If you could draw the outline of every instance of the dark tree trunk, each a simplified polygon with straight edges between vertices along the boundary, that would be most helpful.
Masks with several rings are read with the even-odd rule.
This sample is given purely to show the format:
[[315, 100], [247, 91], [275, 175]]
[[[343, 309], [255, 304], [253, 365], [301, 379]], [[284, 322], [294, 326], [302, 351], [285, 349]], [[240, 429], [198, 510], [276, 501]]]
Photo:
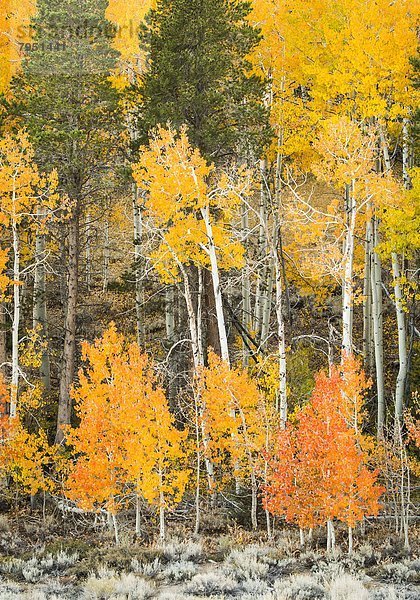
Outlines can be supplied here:
[[203, 316], [205, 320], [203, 324], [205, 327], [205, 334], [204, 338], [205, 342], [204, 346], [206, 357], [208, 348], [212, 348], [215, 353], [219, 356], [221, 356], [221, 352], [217, 319], [215, 299], [211, 272], [206, 269], [203, 271], [204, 295], [204, 307]]
[[65, 329], [63, 355], [60, 382], [60, 388], [57, 423], [56, 443], [61, 443], [64, 439], [63, 425], [69, 425], [71, 421], [72, 408], [70, 394], [70, 388], [74, 380], [75, 368], [76, 340], [76, 324], [78, 292], [78, 277], [79, 263], [80, 241], [79, 221], [80, 217], [78, 208], [76, 208], [73, 216], [68, 225], [68, 257], [67, 272], [68, 276], [67, 295], [67, 300], [65, 310]]

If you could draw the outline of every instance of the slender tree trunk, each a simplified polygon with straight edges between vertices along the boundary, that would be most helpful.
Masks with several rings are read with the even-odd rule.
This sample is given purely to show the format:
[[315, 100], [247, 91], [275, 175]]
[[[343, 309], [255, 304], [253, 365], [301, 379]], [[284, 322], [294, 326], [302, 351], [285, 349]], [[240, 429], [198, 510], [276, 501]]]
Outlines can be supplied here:
[[258, 488], [257, 479], [254, 472], [252, 470], [251, 475], [251, 521], [253, 530], [257, 532], [258, 526], [257, 512], [258, 504]]
[[[194, 371], [193, 378], [197, 376], [204, 365], [204, 357], [201, 339], [201, 334], [199, 330], [200, 325], [197, 322], [197, 316], [195, 312], [191, 289], [187, 272], [183, 264], [177, 261], [178, 266], [182, 275], [184, 284], [184, 293], [190, 332], [193, 357]], [[214, 467], [212, 462], [208, 455], [208, 437], [205, 428], [204, 416], [205, 412], [205, 407], [203, 404], [200, 409], [201, 432], [205, 456], [205, 462], [207, 473], [209, 489], [212, 493], [214, 489]], [[202, 273], [199, 269], [199, 298], [201, 297], [203, 282]], [[198, 404], [202, 394], [198, 391], [196, 403]], [[199, 300], [199, 310], [198, 314], [201, 314], [201, 301]], [[174, 259], [177, 260], [175, 254]]]
[[135, 278], [135, 295], [137, 341], [140, 346], [143, 346], [145, 333], [143, 318], [143, 287], [141, 263], [142, 259], [141, 246], [143, 232], [143, 228], [141, 207], [139, 204], [139, 195], [137, 186], [134, 182], [132, 187], [133, 195], [133, 215], [134, 237]]
[[281, 428], [285, 428], [287, 421], [288, 406], [287, 391], [287, 371], [286, 350], [285, 327], [283, 312], [283, 288], [282, 269], [279, 242], [280, 234], [278, 226], [273, 241], [275, 245], [273, 256], [275, 267], [275, 281], [276, 295], [275, 306], [277, 321], [277, 328], [279, 363], [278, 367], [279, 381], [277, 408], [280, 414]]
[[369, 219], [366, 224], [365, 257], [364, 286], [363, 297], [364, 295], [363, 306], [363, 351], [365, 371], [371, 374], [373, 365], [372, 360], [373, 355], [372, 352], [373, 348], [372, 339], [372, 285], [371, 266], [372, 244], [372, 223]]
[[91, 224], [89, 211], [86, 215], [86, 242], [85, 255], [86, 265], [85, 269], [86, 283], [86, 287], [89, 294], [91, 290], [91, 271], [92, 273], [91, 264]]
[[[407, 353], [407, 337], [401, 287], [400, 282], [400, 270], [398, 257], [396, 253], [392, 253], [391, 258], [394, 283], [394, 292], [398, 334], [399, 366], [399, 371], [397, 376], [395, 394], [395, 417], [402, 420], [406, 381], [407, 377], [407, 364], [408, 360]], [[410, 187], [410, 180], [408, 170], [408, 123], [405, 119], [403, 127], [403, 171], [404, 183], [407, 189]], [[391, 164], [386, 136], [381, 131], [381, 140], [385, 166], [387, 171], [391, 171]]]
[[104, 237], [103, 260], [103, 292], [105, 293], [108, 291], [109, 279], [110, 248], [109, 225], [108, 218], [105, 223]]
[[161, 489], [159, 497], [159, 523], [160, 541], [164, 541], [166, 536], [165, 517], [165, 505], [164, 494], [162, 490], [163, 486], [163, 479], [161, 469], [159, 472], [160, 483]]
[[141, 500], [140, 496], [137, 492], [136, 495], [136, 521], [135, 526], [136, 534], [137, 536], [141, 536]]
[[[374, 347], [377, 396], [377, 433], [378, 439], [383, 438], [383, 430], [385, 419], [384, 375], [383, 358], [383, 331], [382, 308], [382, 271], [380, 258], [375, 249], [372, 253], [372, 266], [371, 270], [372, 282], [372, 315], [373, 325]], [[372, 219], [372, 224], [373, 246], [376, 247], [378, 243], [378, 224], [376, 219]]]
[[344, 251], [344, 266], [343, 289], [343, 318], [342, 348], [345, 355], [352, 355], [353, 347], [353, 278], [354, 246], [357, 208], [356, 210], [356, 202], [354, 196], [354, 183], [353, 181], [348, 193], [347, 209], [348, 215], [347, 232]]
[[335, 548], [335, 533], [333, 521], [329, 520], [327, 522], [327, 552], [333, 552]]
[[254, 319], [254, 324], [253, 328], [256, 334], [257, 340], [261, 335], [262, 321], [264, 306], [264, 297], [266, 296], [267, 276], [267, 261], [268, 257], [267, 248], [267, 161], [264, 159], [260, 161], [261, 185], [259, 215], [259, 232], [258, 237], [257, 266], [256, 271], [257, 279], [255, 296]]
[[272, 257], [270, 259], [267, 274], [268, 272], [268, 279], [266, 285], [266, 291], [263, 300], [262, 318], [261, 329], [261, 347], [264, 351], [267, 346], [270, 329], [270, 323], [272, 304], [272, 297], [274, 284], [275, 270], [275, 266]]
[[46, 271], [45, 267], [46, 251], [45, 235], [42, 230], [43, 225], [42, 222], [45, 217], [45, 210], [40, 206], [37, 211], [38, 218], [41, 223], [36, 235], [35, 246], [35, 269], [33, 299], [33, 328], [37, 329], [43, 343], [40, 372], [41, 380], [45, 389], [49, 391], [51, 387], [50, 369], [50, 365], [48, 345], [48, 328], [47, 313], [46, 290]]
[[353, 551], [353, 531], [352, 527], [349, 526], [348, 529], [348, 554], [351, 555]]
[[226, 328], [220, 282], [220, 277], [217, 257], [211, 221], [209, 207], [202, 209], [201, 213], [205, 224], [208, 240], [208, 249], [211, 267], [211, 272], [213, 284], [213, 289], [216, 307], [217, 321], [219, 336], [219, 340], [222, 360], [230, 364], [227, 332]]
[[12, 333], [12, 371], [10, 397], [10, 418], [16, 417], [18, 396], [19, 376], [19, 337], [20, 315], [20, 247], [18, 230], [16, 221], [13, 216], [12, 221], [13, 245], [14, 260], [13, 271], [13, 310]]
[[200, 431], [200, 412], [198, 398], [195, 390], [194, 389], [195, 419], [195, 433], [196, 437], [195, 441], [196, 445], [196, 477], [195, 500], [195, 520], [194, 533], [197, 535], [200, 529], [200, 519], [201, 515], [200, 508], [200, 492], [201, 488], [200, 484], [201, 480], [201, 454]]
[[[172, 347], [175, 342], [176, 338], [175, 298], [175, 286], [171, 285], [167, 285], [165, 291], [165, 314], [166, 338]], [[169, 378], [168, 390], [169, 398], [171, 401], [175, 399], [177, 392], [176, 378], [177, 372], [177, 354], [175, 348], [170, 357], [168, 367], [168, 380]]]
[[394, 288], [396, 312], [397, 319], [398, 335], [399, 369], [396, 382], [395, 401], [395, 418], [399, 420], [403, 419], [405, 390], [407, 375], [407, 352], [406, 323], [405, 314], [403, 306], [403, 299], [400, 282], [400, 269], [398, 256], [393, 252], [391, 258], [394, 283]]
[[303, 547], [304, 547], [305, 544], [304, 531], [302, 527], [300, 527], [299, 530], [300, 546]]
[[6, 308], [4, 303], [0, 302], [0, 375], [5, 376], [6, 372], [7, 354], [6, 319]]
[[119, 532], [118, 525], [117, 521], [116, 516], [113, 512], [111, 516], [113, 526], [115, 541], [116, 546], [119, 546], [120, 542], [119, 537]]
[[194, 373], [197, 374], [199, 370], [204, 364], [203, 348], [201, 344], [198, 330], [199, 326], [194, 308], [193, 298], [188, 275], [184, 266], [180, 262], [178, 265], [182, 274], [184, 286], [184, 295], [186, 304], [189, 327], [190, 333], [194, 367]]
[[[245, 267], [242, 271], [242, 324], [246, 332], [249, 332], [252, 319], [250, 274]], [[249, 218], [247, 204], [244, 204], [242, 210], [242, 228], [244, 237], [247, 241], [248, 246]], [[243, 349], [243, 364], [244, 368], [247, 368], [249, 364], [249, 358], [250, 354], [249, 349], [244, 342]]]
[[64, 433], [62, 427], [71, 423], [71, 418], [72, 408], [70, 394], [70, 389], [74, 379], [75, 371], [76, 337], [78, 290], [79, 262], [80, 243], [79, 216], [79, 209], [77, 206], [68, 226], [68, 273], [67, 300], [65, 322], [65, 334], [64, 341], [63, 358], [60, 381], [60, 391], [57, 422], [56, 443], [61, 443], [64, 439]]

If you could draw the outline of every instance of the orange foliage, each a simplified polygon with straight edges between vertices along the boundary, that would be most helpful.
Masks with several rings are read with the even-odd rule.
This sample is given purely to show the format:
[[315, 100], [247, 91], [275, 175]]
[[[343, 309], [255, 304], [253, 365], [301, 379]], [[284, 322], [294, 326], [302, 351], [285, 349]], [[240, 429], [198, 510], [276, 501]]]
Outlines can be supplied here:
[[[265, 490], [265, 505], [274, 515], [284, 515], [287, 521], [298, 524], [302, 528], [311, 528], [337, 518], [353, 528], [366, 515], [377, 515], [379, 508], [379, 499], [383, 490], [376, 482], [378, 473], [369, 470], [366, 465], [367, 457], [360, 448], [356, 431], [348, 424], [349, 408], [348, 396], [359, 397], [360, 391], [356, 385], [357, 371], [350, 377], [348, 373], [342, 378], [338, 368], [334, 368], [330, 376], [322, 372], [316, 377], [316, 384], [310, 402], [297, 415], [295, 424], [280, 432], [276, 451], [271, 460], [271, 474]], [[362, 388], [365, 384], [364, 376], [359, 374]]]
[[188, 477], [188, 472], [182, 468], [183, 444], [186, 434], [175, 429], [164, 392], [158, 385], [152, 362], [135, 343], [128, 344], [112, 323], [101, 339], [92, 344], [84, 343], [82, 355], [87, 367], [79, 372], [79, 385], [72, 390], [72, 396], [76, 403], [76, 413], [80, 421], [80, 427], [67, 430], [67, 439], [77, 458], [66, 484], [68, 496], [86, 510], [95, 510], [101, 507], [113, 513], [117, 512], [124, 494], [131, 486], [150, 503], [166, 506], [170, 500], [176, 502], [181, 499]]

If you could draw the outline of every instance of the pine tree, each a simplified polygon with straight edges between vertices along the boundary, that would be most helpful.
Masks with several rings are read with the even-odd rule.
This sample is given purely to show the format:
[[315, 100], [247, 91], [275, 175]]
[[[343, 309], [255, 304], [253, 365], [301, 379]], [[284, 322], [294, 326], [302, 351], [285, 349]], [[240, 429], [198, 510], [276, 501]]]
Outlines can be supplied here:
[[66, 281], [64, 344], [58, 415], [57, 441], [62, 439], [61, 425], [70, 422], [71, 406], [69, 391], [75, 372], [76, 325], [79, 279], [78, 275], [81, 244], [81, 222], [86, 205], [103, 186], [103, 177], [116, 155], [115, 139], [120, 130], [117, 93], [112, 87], [109, 77], [115, 67], [118, 54], [112, 48], [113, 26], [105, 20], [106, 1], [102, 0], [39, 0], [37, 17], [33, 20], [34, 34], [32, 50], [23, 63], [23, 74], [12, 83], [14, 99], [9, 111], [23, 117], [36, 151], [37, 161], [48, 171], [52, 165], [57, 166], [62, 194], [70, 199], [72, 209], [61, 240], [62, 246], [66, 249], [63, 268]]
[[[218, 165], [247, 157], [253, 162], [260, 157], [262, 148], [269, 138], [268, 118], [263, 103], [265, 85], [262, 79], [251, 73], [251, 65], [247, 58], [260, 42], [260, 32], [246, 20], [252, 10], [250, 3], [242, 0], [160, 0], [150, 13], [142, 37], [148, 56], [149, 68], [143, 77], [138, 90], [140, 100], [139, 123], [139, 138], [142, 143], [147, 143], [150, 133], [158, 124], [165, 126], [169, 123], [176, 130], [186, 124], [191, 145], [198, 148], [203, 158]], [[203, 324], [204, 348], [210, 346], [221, 354], [216, 314], [217, 310], [210, 271], [204, 270]]]
[[265, 110], [262, 103], [264, 92], [264, 83], [259, 77], [250, 74], [251, 66], [246, 58], [260, 41], [260, 32], [246, 21], [251, 11], [250, 3], [242, 0], [160, 0], [151, 12], [143, 37], [147, 47], [150, 66], [141, 83], [139, 91], [141, 99], [140, 121], [144, 142], [152, 128], [159, 124], [165, 125], [168, 121], [177, 129], [183, 124], [188, 126], [191, 144], [199, 148], [205, 159], [219, 162], [236, 155], [249, 152], [258, 158], [261, 147], [267, 139], [268, 129]]

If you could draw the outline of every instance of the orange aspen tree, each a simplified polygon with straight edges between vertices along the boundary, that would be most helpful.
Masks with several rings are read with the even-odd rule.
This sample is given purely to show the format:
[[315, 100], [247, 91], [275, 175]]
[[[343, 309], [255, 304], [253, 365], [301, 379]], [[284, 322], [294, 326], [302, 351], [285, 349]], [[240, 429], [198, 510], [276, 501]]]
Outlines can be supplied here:
[[[354, 381], [343, 381], [339, 368], [334, 367], [329, 376], [322, 372], [317, 376], [315, 387], [310, 402], [296, 415], [296, 424], [280, 433], [279, 446], [273, 458], [271, 480], [265, 490], [265, 504], [273, 514], [284, 515], [288, 521], [298, 524], [300, 528], [327, 524], [327, 551], [334, 549], [335, 539], [333, 522], [336, 518], [349, 526], [349, 552], [353, 546], [353, 527], [367, 515], [376, 515], [380, 509], [379, 500], [383, 490], [376, 482], [378, 474], [367, 467], [367, 456], [361, 449], [356, 432], [348, 421], [352, 411], [348, 404], [348, 397], [343, 393], [344, 389], [355, 394]], [[364, 384], [363, 378], [357, 394]]]
[[132, 487], [149, 502], [157, 505], [159, 509], [161, 538], [165, 536], [164, 517], [165, 507], [181, 499], [188, 477], [188, 472], [183, 467], [184, 448], [183, 443], [186, 435], [175, 428], [163, 390], [158, 386], [152, 363], [146, 355], [142, 354], [136, 343], [128, 344], [112, 323], [101, 339], [92, 344], [84, 343], [82, 347], [82, 356], [87, 365], [79, 374], [79, 385], [71, 390], [76, 404], [76, 413], [80, 421], [79, 427], [67, 429], [68, 443], [73, 449], [76, 459], [66, 485], [68, 496], [85, 510], [105, 509], [113, 523], [116, 542], [119, 541], [116, 515], [122, 504], [125, 493]]
[[45, 211], [44, 221], [58, 203], [58, 196], [56, 190], [58, 182], [56, 172], [46, 175], [40, 174], [34, 161], [34, 150], [25, 131], [20, 131], [17, 136], [7, 135], [0, 141], [0, 225], [11, 230], [12, 238], [12, 246], [11, 253], [13, 261], [13, 308], [12, 331], [12, 365], [10, 414], [11, 418], [16, 416], [20, 372], [19, 359], [19, 331], [21, 307], [21, 248], [20, 231], [31, 227], [39, 220], [38, 207], [42, 206]]

